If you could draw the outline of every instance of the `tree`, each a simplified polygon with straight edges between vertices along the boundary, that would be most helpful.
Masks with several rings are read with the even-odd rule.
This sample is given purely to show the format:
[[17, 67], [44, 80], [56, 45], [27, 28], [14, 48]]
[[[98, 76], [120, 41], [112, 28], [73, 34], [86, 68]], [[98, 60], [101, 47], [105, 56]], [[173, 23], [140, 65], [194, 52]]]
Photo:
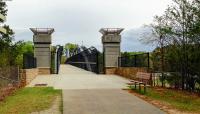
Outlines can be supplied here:
[[[160, 61], [160, 65], [158, 65], [162, 68], [160, 70], [162, 73], [162, 80], [164, 79], [163, 74], [164, 68], [165, 70], [164, 65], [165, 67], [164, 62], [164, 46], [165, 46], [170, 42], [168, 38], [169, 38], [169, 34], [171, 34], [171, 28], [169, 24], [168, 17], [165, 15], [161, 16], [155, 16], [154, 19], [154, 23], [153, 23], [148, 26], [145, 26], [151, 29], [150, 35], [149, 33], [144, 35], [142, 39], [142, 41], [143, 41], [148, 44], [151, 43], [156, 44], [158, 48], [156, 49], [160, 49], [159, 50], [157, 54], [161, 57]], [[164, 86], [163, 84], [162, 82], [162, 86]]]
[[[200, 72], [199, 65], [200, 61], [196, 58], [200, 58], [200, 52], [199, 54], [200, 46], [200, 1], [198, 0], [173, 0], [174, 3], [166, 9], [165, 13], [161, 16], [156, 16], [154, 21], [155, 22], [150, 25], [149, 25], [152, 30], [152, 32], [147, 37], [147, 35], [142, 39], [146, 41], [144, 42], [152, 43], [156, 43], [159, 50], [160, 50], [161, 60], [162, 66], [162, 70], [167, 71], [174, 72], [178, 72], [181, 74], [182, 78], [181, 77], [182, 83], [182, 89], [193, 90], [196, 82], [200, 82]], [[159, 52], [159, 51], [155, 51], [156, 53]]]
[[[14, 31], [7, 25], [3, 25], [3, 28], [7, 29], [6, 30], [6, 34], [2, 33], [0, 33], [0, 37], [1, 35], [0, 40], [0, 47], [1, 49], [5, 48], [7, 48], [3, 46], [7, 46], [11, 44], [13, 39]], [[7, 7], [6, 3], [1, 0], [0, 1], [0, 13], [5, 16], [7, 15], [7, 11], [9, 10], [6, 9]]]
[[[33, 52], [32, 43], [30, 42], [26, 42], [20, 41], [16, 42], [12, 41], [14, 40], [14, 31], [8, 26], [10, 25], [3, 25], [3, 29], [4, 27], [6, 30], [6, 34], [2, 33], [0, 33], [0, 63], [0, 67], [16, 65], [22, 66], [23, 62], [23, 53], [31, 53]], [[0, 1], [0, 13], [5, 16], [7, 15], [7, 6], [5, 2], [1, 0]], [[2, 20], [1, 23], [3, 22]]]
[[14, 56], [12, 56], [13, 60], [12, 59], [13, 64], [11, 65], [17, 65], [21, 67], [22, 69], [23, 65], [23, 58], [24, 54], [33, 55], [34, 51], [33, 48], [34, 50], [33, 43], [32, 41], [22, 42], [24, 41], [19, 41], [12, 46], [12, 51], [14, 52], [12, 52]]
[[[190, 50], [192, 47], [196, 47], [195, 45], [200, 43], [195, 41], [200, 38], [198, 37], [200, 36], [196, 37], [195, 33], [196, 25], [194, 24], [199, 23], [199, 14], [200, 10], [197, 10], [199, 5], [199, 1], [197, 0], [189, 0], [191, 1], [185, 0], [174, 0], [175, 5], [169, 7], [167, 12], [173, 24], [172, 28], [175, 37], [174, 38], [174, 44], [175, 44], [177, 48], [176, 48], [179, 54], [180, 68], [179, 66], [182, 76], [182, 89], [189, 89], [194, 88], [194, 84], [193, 85], [193, 87], [191, 87], [191, 83], [193, 83], [194, 83], [194, 79], [193, 79], [194, 75], [191, 75], [190, 70], [191, 65], [190, 67], [191, 61], [189, 60], [194, 60], [189, 56], [193, 53], [196, 54], [198, 54], [190, 51]], [[199, 30], [197, 33], [199, 34]], [[193, 63], [192, 66], [194, 65]]]
[[7, 11], [8, 11], [6, 8], [7, 6], [5, 2], [2, 1], [4, 0], [0, 0], [0, 13], [4, 15], [7, 15]]
[[[0, 58], [2, 61], [0, 62], [0, 66], [10, 65], [11, 62], [10, 61], [11, 58], [9, 57], [13, 54], [10, 52], [13, 52], [9, 49], [11, 49], [11, 46], [13, 42], [11, 41], [13, 41], [13, 37], [14, 33], [12, 29], [9, 29], [11, 28], [7, 25], [3, 25], [3, 28], [7, 29], [6, 30], [6, 34], [2, 33], [0, 33]], [[5, 16], [7, 15], [7, 11], [6, 7], [7, 7], [6, 3], [1, 0], [0, 1], [0, 13]], [[0, 23], [4, 22], [3, 21], [2, 19]]]
[[65, 45], [65, 50], [68, 50], [70, 55], [71, 57], [73, 53], [77, 50], [78, 46], [77, 44], [68, 43], [66, 44]]

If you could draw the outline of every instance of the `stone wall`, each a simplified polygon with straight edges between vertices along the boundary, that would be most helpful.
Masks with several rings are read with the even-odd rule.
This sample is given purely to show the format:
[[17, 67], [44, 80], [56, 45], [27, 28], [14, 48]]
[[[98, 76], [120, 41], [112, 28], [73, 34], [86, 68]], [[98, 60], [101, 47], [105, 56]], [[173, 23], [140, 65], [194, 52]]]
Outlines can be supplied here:
[[106, 68], [105, 70], [105, 74], [109, 74], [107, 75], [111, 74], [115, 74], [126, 78], [133, 79], [135, 78], [137, 72], [148, 72], [148, 68], [144, 68], [134, 67], [121, 67], [117, 68]]
[[134, 79], [136, 75], [137, 72], [148, 72], [148, 68], [144, 68], [134, 67], [118, 67], [120, 68], [116, 68], [115, 73], [116, 74], [129, 79]]
[[38, 74], [38, 69], [36, 68], [34, 69], [21, 69], [20, 73], [21, 79], [21, 84], [22, 86], [26, 86], [28, 84], [34, 79], [35, 79]]

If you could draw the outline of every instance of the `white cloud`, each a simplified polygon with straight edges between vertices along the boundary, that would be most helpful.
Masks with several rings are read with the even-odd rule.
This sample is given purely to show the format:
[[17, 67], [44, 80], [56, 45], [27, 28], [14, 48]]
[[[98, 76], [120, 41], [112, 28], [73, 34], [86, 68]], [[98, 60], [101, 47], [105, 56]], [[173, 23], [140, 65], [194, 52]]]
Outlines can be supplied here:
[[[53, 40], [54, 44], [62, 44], [70, 42], [81, 44], [83, 40], [84, 45], [100, 47], [101, 43], [101, 34], [98, 32], [100, 28], [105, 27], [122, 27], [128, 31], [134, 28], [138, 28], [144, 24], [148, 24], [153, 20], [153, 16], [157, 14], [163, 14], [164, 10], [171, 0], [13, 0], [12, 2], [8, 2], [8, 19], [7, 23], [15, 30], [16, 34], [16, 39], [19, 40], [19, 39], [30, 40], [32, 39], [32, 34], [29, 28], [34, 27], [51, 27], [55, 28], [55, 32], [53, 35]], [[141, 49], [141, 44], [137, 43], [138, 46], [130, 45], [129, 40], [123, 40], [122, 47], [124, 50]], [[124, 34], [128, 34], [130, 32], [124, 32]]]
[[134, 51], [153, 51], [154, 48], [155, 50], [155, 46], [153, 45], [142, 43], [142, 41], [141, 41], [144, 34], [144, 33], [151, 32], [151, 29], [146, 27], [147, 28], [143, 27], [140, 27], [142, 28], [133, 29], [126, 31], [122, 34], [122, 51], [131, 51], [129, 52]]

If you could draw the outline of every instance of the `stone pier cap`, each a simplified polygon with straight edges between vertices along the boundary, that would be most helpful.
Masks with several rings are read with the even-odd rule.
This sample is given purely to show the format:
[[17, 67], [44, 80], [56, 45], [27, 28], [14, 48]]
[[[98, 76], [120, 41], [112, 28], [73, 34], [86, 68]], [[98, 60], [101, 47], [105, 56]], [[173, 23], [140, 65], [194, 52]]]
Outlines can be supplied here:
[[30, 29], [34, 34], [35, 35], [42, 34], [46, 34], [50, 35], [54, 32], [54, 28], [30, 28]]
[[125, 29], [123, 28], [102, 28], [102, 30], [101, 28], [99, 32], [103, 34], [103, 35], [112, 34], [118, 34], [118, 35]]

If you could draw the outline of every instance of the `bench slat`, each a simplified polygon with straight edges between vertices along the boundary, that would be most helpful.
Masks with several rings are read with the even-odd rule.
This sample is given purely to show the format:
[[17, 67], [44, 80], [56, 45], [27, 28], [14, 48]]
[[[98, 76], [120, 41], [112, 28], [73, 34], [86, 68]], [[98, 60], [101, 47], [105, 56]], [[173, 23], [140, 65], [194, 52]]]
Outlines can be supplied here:
[[149, 73], [137, 72], [136, 77], [136, 78], [141, 79], [150, 80], [151, 78], [151, 74]]

